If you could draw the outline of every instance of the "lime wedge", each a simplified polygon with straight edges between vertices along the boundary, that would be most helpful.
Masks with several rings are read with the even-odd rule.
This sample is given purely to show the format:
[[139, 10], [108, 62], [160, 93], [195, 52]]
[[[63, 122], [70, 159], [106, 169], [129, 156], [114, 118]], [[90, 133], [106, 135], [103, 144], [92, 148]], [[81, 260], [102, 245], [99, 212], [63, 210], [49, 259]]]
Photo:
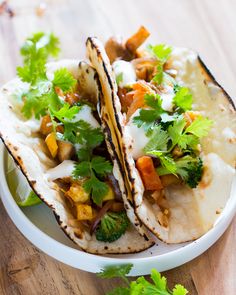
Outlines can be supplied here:
[[7, 167], [7, 179], [10, 190], [16, 202], [19, 206], [24, 207], [36, 205], [41, 203], [42, 202], [38, 196], [33, 192], [21, 170], [16, 166], [12, 158], [8, 156]]

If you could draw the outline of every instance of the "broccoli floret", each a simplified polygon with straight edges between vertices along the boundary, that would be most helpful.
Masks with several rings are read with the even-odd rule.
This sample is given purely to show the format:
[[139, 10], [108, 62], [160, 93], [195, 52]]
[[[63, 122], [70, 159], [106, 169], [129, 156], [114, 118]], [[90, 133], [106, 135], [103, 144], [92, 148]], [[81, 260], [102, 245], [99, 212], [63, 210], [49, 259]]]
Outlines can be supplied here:
[[125, 232], [129, 225], [129, 220], [125, 212], [124, 211], [117, 213], [113, 212], [109, 212], [105, 214], [101, 220], [101, 222], [96, 231], [96, 238], [98, 241], [109, 242], [113, 242], [121, 237]]
[[203, 163], [201, 158], [198, 158], [197, 162], [196, 162], [188, 168], [186, 169], [188, 173], [188, 176], [186, 180], [185, 180], [188, 185], [192, 188], [198, 187], [197, 186], [198, 184], [201, 180], [203, 172]]
[[189, 187], [194, 188], [197, 186], [200, 181], [202, 177], [203, 169], [203, 163], [201, 158], [199, 157], [194, 158], [188, 155], [183, 157], [176, 161], [177, 173], [177, 174], [181, 176], [181, 177]]
[[[199, 157], [193, 157], [189, 155], [187, 155], [175, 161], [176, 169], [176, 174], [180, 176], [189, 187], [193, 188], [197, 187], [197, 186], [200, 181], [202, 177], [203, 171], [203, 163], [201, 158]], [[164, 167], [161, 167], [157, 169], [157, 171], [159, 175], [163, 175], [170, 174], [170, 171]]]

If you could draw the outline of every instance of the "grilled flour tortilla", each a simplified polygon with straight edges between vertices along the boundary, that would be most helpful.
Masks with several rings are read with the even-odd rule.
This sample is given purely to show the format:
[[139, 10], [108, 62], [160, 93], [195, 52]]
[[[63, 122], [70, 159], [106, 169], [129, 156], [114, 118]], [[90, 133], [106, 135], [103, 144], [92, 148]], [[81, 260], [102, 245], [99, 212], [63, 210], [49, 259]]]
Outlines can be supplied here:
[[[88, 38], [87, 43], [88, 55], [93, 67], [97, 70], [101, 84], [105, 103], [111, 120], [116, 128], [116, 133], [119, 143], [122, 162], [126, 173], [127, 181], [131, 195], [130, 202], [139, 218], [158, 238], [168, 243], [180, 243], [196, 239], [208, 231], [214, 224], [221, 211], [225, 206], [230, 194], [231, 185], [235, 175], [236, 147], [236, 116], [235, 105], [229, 96], [215, 80], [198, 55], [191, 50], [184, 48], [173, 48], [168, 60], [167, 66], [170, 84], [173, 76], [176, 84], [189, 88], [193, 98], [192, 110], [186, 114], [210, 118], [213, 122], [207, 136], [200, 140], [201, 145], [195, 160], [201, 158], [199, 168], [203, 173], [196, 188], [192, 188], [178, 177], [168, 175], [169, 183], [164, 184], [164, 176], [157, 176], [160, 189], [146, 190], [142, 175], [137, 168], [138, 162], [143, 156], [143, 149], [148, 140], [143, 130], [132, 123], [132, 119], [137, 113], [137, 106], [134, 114], [129, 112], [133, 106], [126, 94], [130, 92], [130, 88], [134, 93], [142, 87], [142, 91], [146, 87], [151, 95], [157, 90], [162, 99], [162, 107], [168, 112], [172, 107], [171, 95], [166, 91], [164, 95], [155, 84], [150, 83], [149, 73], [153, 70], [152, 64], [154, 63], [156, 69], [156, 61], [146, 53], [142, 54], [136, 50], [146, 38], [148, 34], [142, 27], [138, 32], [124, 44], [119, 43], [116, 39], [112, 38], [106, 43], [106, 50], [101, 42], [96, 38]], [[156, 158], [152, 158], [154, 168]], [[189, 178], [190, 185], [195, 186]], [[175, 156], [179, 157], [177, 149]], [[152, 183], [148, 183], [149, 187], [152, 187]], [[200, 164], [203, 163], [203, 170]]]
[[[17, 97], [17, 95], [25, 92], [29, 87], [27, 83], [23, 83], [20, 79], [14, 79], [2, 87], [0, 94], [0, 132], [1, 138], [9, 152], [26, 177], [33, 190], [53, 211], [61, 227], [70, 238], [85, 251], [98, 254], [113, 253], [132, 253], [141, 251], [149, 247], [154, 243], [146, 237], [142, 237], [131, 223], [123, 235], [118, 239], [112, 242], [97, 241], [94, 231], [91, 235], [91, 230], [82, 222], [77, 219], [73, 209], [73, 202], [70, 198], [72, 195], [68, 193], [68, 177], [70, 177], [74, 166], [74, 161], [70, 160], [59, 161], [51, 156], [40, 131], [40, 121], [33, 118], [26, 120], [21, 113], [22, 103]], [[79, 95], [85, 101], [97, 103], [101, 94], [98, 89], [99, 85], [95, 70], [90, 66], [84, 62], [80, 62], [73, 60], [61, 60], [63, 61], [54, 62], [47, 65], [47, 74], [49, 79], [53, 79], [55, 69], [67, 68], [78, 81]], [[111, 177], [116, 188], [126, 203], [125, 190], [122, 178], [122, 169], [117, 156], [116, 151], [117, 147], [112, 143], [114, 135], [104, 121], [103, 123], [104, 131], [106, 138], [108, 149], [114, 165], [113, 174]], [[91, 124], [96, 127], [99, 120], [98, 116], [94, 117], [89, 110], [89, 106], [85, 105], [83, 114], [81, 116]], [[133, 223], [133, 208], [129, 207], [127, 213]], [[80, 198], [82, 195], [82, 191], [80, 195], [75, 196]], [[119, 204], [122, 204], [122, 199], [120, 199]]]

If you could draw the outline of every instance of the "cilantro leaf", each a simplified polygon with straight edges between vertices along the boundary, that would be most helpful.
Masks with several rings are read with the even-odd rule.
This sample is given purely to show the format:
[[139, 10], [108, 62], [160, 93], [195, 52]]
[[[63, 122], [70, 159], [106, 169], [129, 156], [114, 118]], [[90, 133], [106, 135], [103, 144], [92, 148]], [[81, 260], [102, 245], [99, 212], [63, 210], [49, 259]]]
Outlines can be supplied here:
[[168, 127], [168, 132], [170, 137], [172, 141], [172, 147], [173, 147], [180, 141], [184, 128], [186, 124], [186, 122], [182, 116], [179, 116], [173, 123], [173, 124]]
[[104, 139], [104, 135], [102, 132], [101, 128], [92, 128], [91, 125], [83, 120], [80, 120], [76, 122], [64, 122], [64, 139], [69, 141], [74, 144], [79, 143], [86, 146], [87, 148], [91, 149], [97, 146], [102, 143]]
[[80, 108], [81, 107], [75, 106], [69, 107], [71, 106], [67, 103], [66, 103], [57, 111], [52, 110], [53, 115], [59, 120], [64, 123], [65, 119], [70, 120], [72, 120], [77, 113], [79, 112]]
[[77, 155], [79, 160], [82, 161], [89, 161], [91, 156], [91, 150], [89, 148], [85, 147], [82, 147], [78, 150]]
[[132, 267], [132, 264], [126, 264], [128, 265], [114, 266], [109, 266], [101, 271], [103, 272], [97, 274], [98, 277], [107, 279], [108, 278], [112, 278], [119, 277], [123, 279], [127, 285], [127, 287], [119, 287], [106, 294], [109, 295], [166, 295], [185, 295], [189, 292], [180, 284], [175, 285], [174, 290], [170, 291], [167, 285], [167, 281], [165, 277], [160, 274], [157, 270], [153, 269], [151, 271], [151, 276], [152, 282], [147, 281], [143, 276], [138, 278], [134, 281], [129, 282], [126, 277], [129, 273]]
[[87, 177], [91, 176], [91, 163], [88, 161], [83, 161], [83, 162], [76, 164], [72, 174], [74, 178], [85, 177]]
[[132, 264], [122, 264], [124, 265], [113, 266], [109, 266], [104, 269], [99, 273], [97, 275], [98, 277], [106, 279], [108, 278], [112, 278], [119, 277], [123, 278], [127, 275], [128, 275], [131, 270], [133, 266]]
[[71, 90], [75, 85], [76, 83], [76, 79], [74, 79], [73, 75], [65, 68], [60, 68], [54, 72], [54, 77], [52, 81], [54, 87], [58, 87], [64, 92]]
[[154, 77], [153, 77], [152, 81], [158, 84], [159, 85], [161, 85], [163, 80], [164, 74], [164, 72], [163, 65], [159, 64], [158, 66], [157, 64], [156, 73]]
[[136, 124], [139, 128], [142, 126], [148, 134], [151, 134], [152, 128], [154, 127], [155, 123], [154, 121], [158, 120], [163, 113], [165, 113], [163, 109], [162, 108], [162, 101], [159, 95], [157, 94], [145, 94], [144, 98], [145, 102], [146, 103], [144, 104], [153, 109], [141, 109], [139, 113], [139, 116], [134, 117], [133, 120], [134, 124]]
[[151, 136], [149, 141], [146, 145], [144, 149], [144, 150], [147, 154], [148, 152], [153, 150], [166, 151], [167, 149], [167, 145], [169, 140], [169, 136], [167, 132], [167, 131], [162, 130], [160, 125], [154, 128]]
[[158, 85], [162, 84], [163, 79], [164, 75], [164, 71], [163, 67], [165, 63], [168, 59], [172, 51], [172, 48], [164, 44], [160, 44], [154, 46], [150, 45], [149, 44], [148, 49], [151, 53], [153, 55], [157, 58], [158, 62], [156, 72], [157, 70], [157, 72], [153, 78], [152, 81], [158, 84]]
[[[82, 177], [83, 178], [88, 178], [83, 182], [83, 187], [87, 193], [91, 194], [93, 200], [95, 204], [100, 205], [101, 205], [102, 201], [104, 197], [108, 192], [109, 188], [107, 184], [104, 182], [98, 179], [98, 177], [105, 177], [109, 172], [110, 174], [112, 170], [112, 166], [111, 163], [104, 158], [100, 156], [96, 156], [91, 159], [91, 162], [89, 158], [86, 160], [76, 164], [72, 174], [74, 178], [78, 178]], [[83, 149], [83, 153], [79, 155], [86, 156], [87, 158], [88, 154], [85, 155], [86, 151], [87, 150]]]
[[[203, 171], [203, 164], [201, 158], [197, 157], [193, 157], [189, 155], [187, 155], [180, 158], [175, 161], [176, 170], [176, 174], [178, 175], [192, 188], [196, 187], [201, 179]], [[165, 175], [170, 173], [170, 170], [166, 167], [162, 166], [157, 168], [158, 175]]]
[[187, 289], [182, 286], [183, 285], [178, 284], [176, 285], [175, 286], [173, 290], [173, 295], [184, 295], [188, 294], [188, 293]]
[[178, 108], [182, 111], [192, 110], [192, 95], [187, 87], [179, 87], [179, 85], [177, 91], [175, 86], [175, 88], [174, 88], [176, 92], [174, 97], [173, 100], [173, 101]]
[[101, 181], [94, 175], [92, 175], [91, 178], [90, 178], [83, 183], [83, 187], [88, 194], [91, 194], [93, 201], [95, 204], [100, 205], [102, 204], [102, 201], [104, 197], [108, 192], [109, 188], [107, 184]]
[[161, 277], [161, 275], [157, 270], [153, 269], [151, 273], [151, 278], [155, 284], [155, 286], [159, 288], [161, 290], [166, 290], [167, 286], [167, 281], [165, 277]]
[[110, 162], [108, 161], [103, 157], [100, 156], [96, 156], [92, 158], [91, 164], [92, 168], [99, 177], [103, 177], [112, 172], [112, 166]]
[[123, 80], [123, 74], [121, 71], [116, 77], [116, 82], [118, 86]]
[[162, 62], [166, 62], [170, 55], [173, 49], [165, 44], [159, 44], [157, 45], [148, 45], [148, 49], [158, 60]]
[[[21, 110], [21, 111], [26, 118], [30, 118], [33, 115], [38, 119], [45, 114], [50, 105], [52, 109], [60, 106], [60, 102], [58, 98], [52, 89], [48, 88], [48, 89], [44, 88], [44, 90], [40, 87], [31, 87], [31, 89], [26, 93], [22, 95], [22, 98], [24, 102], [24, 104]], [[43, 87], [45, 87], [44, 83], [39, 84]]]
[[114, 289], [110, 292], [105, 295], [130, 295], [130, 289], [125, 287], [118, 287]]
[[213, 121], [208, 119], [201, 116], [199, 116], [186, 128], [185, 133], [190, 133], [200, 138], [203, 137], [205, 137], [208, 133], [213, 123]]
[[46, 77], [46, 70], [45, 65], [48, 57], [53, 56], [57, 56], [59, 49], [58, 45], [60, 41], [52, 34], [45, 34], [40, 32], [35, 34], [30, 38], [27, 39], [21, 48], [21, 53], [24, 59], [24, 65], [21, 67], [17, 67], [17, 72], [18, 76], [23, 80], [21, 81], [32, 83], [30, 84], [35, 84], [38, 78], [45, 79]]

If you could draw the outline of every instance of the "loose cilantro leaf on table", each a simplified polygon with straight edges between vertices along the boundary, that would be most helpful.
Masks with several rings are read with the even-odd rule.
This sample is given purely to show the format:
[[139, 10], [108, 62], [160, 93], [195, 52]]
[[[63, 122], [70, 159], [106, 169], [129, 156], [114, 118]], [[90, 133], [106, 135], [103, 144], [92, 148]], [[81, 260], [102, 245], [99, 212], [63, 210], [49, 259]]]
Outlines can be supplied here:
[[175, 285], [172, 291], [168, 288], [166, 278], [160, 274], [156, 269], [152, 269], [151, 274], [151, 282], [147, 280], [142, 276], [137, 279], [137, 280], [129, 282], [129, 281], [126, 277], [129, 273], [132, 267], [132, 264], [126, 264], [128, 265], [114, 266], [110, 266], [104, 269], [101, 273], [97, 274], [99, 278], [112, 278], [119, 277], [123, 279], [127, 287], [120, 287], [116, 288], [112, 291], [107, 293], [107, 295], [152, 295], [150, 294], [157, 295], [186, 295], [188, 292], [182, 285], [178, 284]]

